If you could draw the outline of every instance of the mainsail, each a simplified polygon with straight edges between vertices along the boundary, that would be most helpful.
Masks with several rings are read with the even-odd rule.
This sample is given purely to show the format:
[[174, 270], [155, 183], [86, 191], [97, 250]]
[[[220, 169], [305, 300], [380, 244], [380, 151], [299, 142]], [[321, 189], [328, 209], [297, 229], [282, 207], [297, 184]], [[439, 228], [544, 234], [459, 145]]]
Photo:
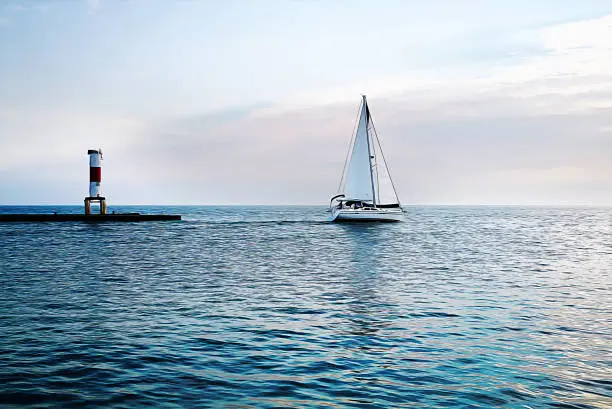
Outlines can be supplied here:
[[353, 143], [351, 155], [346, 170], [344, 182], [344, 192], [345, 200], [355, 200], [367, 202], [377, 205], [382, 204], [400, 204], [398, 199], [389, 174], [384, 156], [373, 125], [365, 96], [363, 96], [356, 134]]
[[346, 172], [344, 195], [347, 200], [357, 200], [370, 202], [374, 202], [374, 193], [373, 180], [371, 170], [371, 153], [370, 139], [368, 135], [368, 115], [366, 102], [364, 97], [351, 155]]

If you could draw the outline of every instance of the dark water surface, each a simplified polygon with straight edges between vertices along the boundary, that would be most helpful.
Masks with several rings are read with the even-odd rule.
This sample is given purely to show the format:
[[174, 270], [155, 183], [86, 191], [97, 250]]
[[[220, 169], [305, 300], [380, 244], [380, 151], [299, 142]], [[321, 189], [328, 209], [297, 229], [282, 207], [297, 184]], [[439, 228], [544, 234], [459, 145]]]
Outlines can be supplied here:
[[[121, 211], [183, 213], [182, 222], [120, 223], [105, 224], [67, 223], [0, 224], [0, 404], [40, 407], [321, 407], [612, 408], [612, 208], [410, 207], [405, 224], [340, 225], [327, 223], [325, 208], [303, 207], [114, 207]], [[0, 207], [3, 212], [77, 211], [81, 208], [28, 208]]]

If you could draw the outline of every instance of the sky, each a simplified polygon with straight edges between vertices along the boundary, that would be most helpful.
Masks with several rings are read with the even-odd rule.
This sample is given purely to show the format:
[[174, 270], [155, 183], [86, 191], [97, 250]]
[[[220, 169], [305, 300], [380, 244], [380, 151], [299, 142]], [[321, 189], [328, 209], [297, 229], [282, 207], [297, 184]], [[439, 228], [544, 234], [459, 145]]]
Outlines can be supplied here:
[[80, 204], [88, 191], [88, 149], [103, 149], [102, 192], [111, 204], [325, 204], [336, 193], [361, 97], [365, 93], [402, 204], [612, 205], [612, 2], [608, 0], [462, 0], [384, 0], [376, 1], [348, 0], [0, 0], [0, 204]]

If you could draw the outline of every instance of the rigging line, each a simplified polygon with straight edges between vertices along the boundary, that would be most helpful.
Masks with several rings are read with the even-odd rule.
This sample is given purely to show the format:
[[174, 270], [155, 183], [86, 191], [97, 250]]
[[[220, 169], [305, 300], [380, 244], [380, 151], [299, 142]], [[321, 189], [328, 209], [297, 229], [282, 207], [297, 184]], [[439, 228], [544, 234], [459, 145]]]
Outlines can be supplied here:
[[380, 152], [383, 159], [384, 164], [396, 198], [397, 202], [401, 205], [399, 197], [394, 183], [392, 179], [391, 173], [389, 170], [387, 162], [384, 154], [382, 148], [374, 123], [373, 119], [371, 119], [372, 128], [373, 128], [376, 141], [379, 147]]
[[355, 139], [357, 126], [358, 126], [361, 110], [361, 100], [357, 112], [357, 116], [355, 121], [351, 139], [349, 143], [349, 148], [345, 160], [341, 177], [340, 182], [338, 186], [337, 193], [341, 193], [342, 186], [346, 173], [346, 168], [349, 158], [351, 154], [353, 144]]
[[[370, 136], [368, 139], [368, 143], [372, 142], [372, 150], [374, 158], [374, 162], [375, 162], [373, 166], [374, 168], [376, 179], [376, 192], [378, 196], [377, 204], [378, 203], [380, 203], [380, 186], [379, 182], [378, 163], [378, 159], [376, 151], [376, 147], [372, 138]], [[370, 135], [370, 132], [374, 132], [374, 128], [369, 126], [368, 129], [368, 135]], [[371, 123], [371, 116], [369, 119], [370, 125]], [[369, 112], [369, 107], [368, 109], [368, 114]], [[380, 151], [380, 146], [379, 149]]]

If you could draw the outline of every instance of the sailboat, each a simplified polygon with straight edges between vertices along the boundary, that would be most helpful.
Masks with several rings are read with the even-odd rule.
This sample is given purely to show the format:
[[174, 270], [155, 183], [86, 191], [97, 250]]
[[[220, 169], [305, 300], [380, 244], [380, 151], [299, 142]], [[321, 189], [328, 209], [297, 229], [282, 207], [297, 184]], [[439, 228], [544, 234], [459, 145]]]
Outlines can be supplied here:
[[403, 217], [403, 211], [384, 156], [381, 145], [372, 120], [366, 97], [363, 94], [358, 117], [357, 129], [351, 142], [337, 193], [330, 201], [331, 221], [401, 221]]

